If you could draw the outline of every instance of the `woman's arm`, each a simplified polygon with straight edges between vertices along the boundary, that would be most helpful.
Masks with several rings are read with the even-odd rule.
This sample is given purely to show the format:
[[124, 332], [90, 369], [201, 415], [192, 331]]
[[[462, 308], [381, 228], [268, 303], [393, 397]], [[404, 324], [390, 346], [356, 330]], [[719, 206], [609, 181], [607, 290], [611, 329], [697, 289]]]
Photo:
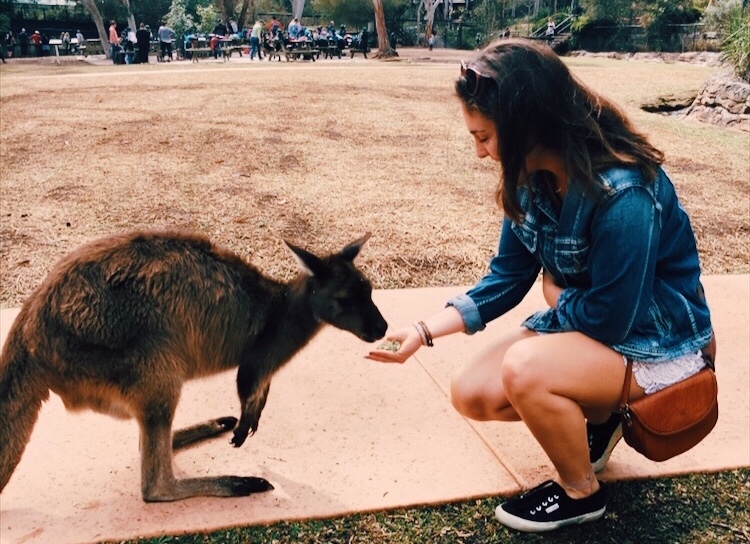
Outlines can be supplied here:
[[[501, 315], [516, 306], [528, 292], [538, 275], [540, 267], [535, 258], [512, 230], [510, 220], [504, 220], [497, 256], [491, 260], [489, 273], [483, 278], [468, 292], [450, 300], [443, 310], [422, 322], [427, 332], [432, 339], [458, 332], [474, 333], [485, 328], [487, 322]], [[387, 340], [401, 343], [397, 352], [379, 349], [370, 352], [366, 358], [383, 362], [403, 362], [417, 351], [426, 341], [424, 332], [420, 335], [420, 325], [416, 324], [403, 327], [388, 335]]]
[[467, 333], [472, 334], [484, 329], [486, 324], [506, 313], [519, 304], [528, 293], [538, 276], [541, 266], [527, 244], [536, 247], [536, 235], [531, 229], [521, 229], [527, 239], [524, 244], [514, 230], [510, 220], [504, 219], [497, 255], [491, 259], [488, 273], [464, 295], [452, 299], [449, 304], [456, 305], [464, 317]]

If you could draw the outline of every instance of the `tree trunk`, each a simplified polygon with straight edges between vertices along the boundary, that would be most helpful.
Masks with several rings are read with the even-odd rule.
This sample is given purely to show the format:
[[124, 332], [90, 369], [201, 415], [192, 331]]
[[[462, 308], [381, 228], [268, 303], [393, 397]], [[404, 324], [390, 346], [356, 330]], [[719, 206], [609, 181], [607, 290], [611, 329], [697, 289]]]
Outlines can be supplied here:
[[428, 41], [433, 32], [434, 19], [436, 11], [442, 0], [432, 0], [427, 11], [426, 15], [425, 36], [425, 40]]
[[398, 56], [397, 52], [391, 48], [387, 33], [387, 28], [385, 22], [384, 10], [382, 0], [373, 0], [374, 11], [377, 35], [378, 37], [378, 52], [372, 57], [377, 58], [390, 58]]
[[304, 0], [292, 0], [292, 6], [293, 18], [301, 19], [304, 8], [305, 2]]
[[91, 17], [96, 26], [103, 50], [106, 56], [110, 56], [111, 50], [108, 38], [108, 34], [105, 28], [103, 20], [96, 4], [96, 0], [79, 0]]
[[122, 5], [126, 8], [127, 14], [128, 25], [132, 32], [136, 32], [138, 30], [130, 3], [130, 0], [120, 0]]
[[[255, 11], [255, 4], [254, 0], [243, 0], [240, 12], [238, 23], [242, 28], [250, 27], [254, 24], [256, 16]], [[252, 23], [248, 26], [248, 12]]]

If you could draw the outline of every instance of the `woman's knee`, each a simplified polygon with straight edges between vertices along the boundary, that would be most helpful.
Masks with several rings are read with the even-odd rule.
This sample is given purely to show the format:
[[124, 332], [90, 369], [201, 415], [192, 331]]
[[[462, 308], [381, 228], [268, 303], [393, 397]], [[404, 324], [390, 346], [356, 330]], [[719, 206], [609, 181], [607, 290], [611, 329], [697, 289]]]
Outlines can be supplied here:
[[462, 375], [453, 379], [451, 383], [451, 401], [455, 409], [464, 416], [476, 420], [485, 420], [489, 418], [489, 411], [488, 407], [497, 401], [497, 394], [493, 392], [491, 387], [475, 376], [469, 375]]
[[540, 370], [540, 366], [535, 364], [534, 350], [528, 345], [521, 343], [512, 345], [507, 351], [501, 371], [501, 381], [507, 396], [513, 402], [519, 401], [531, 393], [537, 393], [543, 390], [543, 374]]

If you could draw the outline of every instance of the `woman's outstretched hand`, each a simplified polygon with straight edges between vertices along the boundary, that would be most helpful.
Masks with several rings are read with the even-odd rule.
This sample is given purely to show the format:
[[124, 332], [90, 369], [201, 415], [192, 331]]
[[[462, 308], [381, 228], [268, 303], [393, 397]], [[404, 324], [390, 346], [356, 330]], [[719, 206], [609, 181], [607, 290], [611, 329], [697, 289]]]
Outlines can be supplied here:
[[[403, 363], [422, 346], [422, 341], [421, 337], [414, 326], [408, 326], [395, 331], [387, 336], [384, 341], [381, 342], [376, 349], [369, 352], [365, 358], [380, 362], [391, 363]], [[389, 347], [397, 347], [397, 350], [387, 349]]]

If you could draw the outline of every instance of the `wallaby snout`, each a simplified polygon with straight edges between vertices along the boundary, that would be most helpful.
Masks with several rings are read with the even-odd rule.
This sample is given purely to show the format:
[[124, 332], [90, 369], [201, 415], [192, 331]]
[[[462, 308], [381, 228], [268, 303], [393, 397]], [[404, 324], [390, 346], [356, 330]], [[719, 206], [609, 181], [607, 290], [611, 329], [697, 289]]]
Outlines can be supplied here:
[[372, 301], [366, 313], [366, 315], [361, 330], [355, 333], [359, 338], [366, 342], [374, 342], [384, 337], [387, 330], [388, 324], [375, 304]]

